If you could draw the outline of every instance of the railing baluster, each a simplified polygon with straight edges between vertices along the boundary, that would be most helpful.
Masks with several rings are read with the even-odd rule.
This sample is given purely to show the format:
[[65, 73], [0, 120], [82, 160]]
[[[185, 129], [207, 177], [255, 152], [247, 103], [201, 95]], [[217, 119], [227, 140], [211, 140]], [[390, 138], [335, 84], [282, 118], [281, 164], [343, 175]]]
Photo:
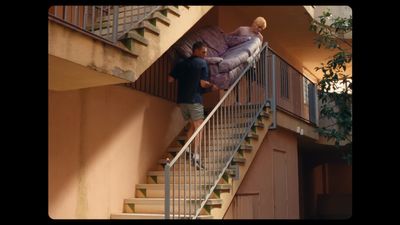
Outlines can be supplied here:
[[[111, 6], [108, 6], [107, 13], [107, 18], [108, 16], [107, 21], [107, 39], [111, 39], [112, 40], [112, 33], [110, 31], [111, 13]], [[111, 38], [110, 37], [111, 35]]]
[[65, 22], [67, 19], [67, 12], [68, 6], [65, 6], [64, 9], [63, 13], [64, 13], [63, 15], [64, 17]]
[[78, 10], [77, 12], [78, 6], [74, 6], [74, 13], [73, 24], [78, 26], [78, 22], [77, 24], [78, 18], [77, 19], [78, 14], [78, 12], [77, 14]]
[[88, 12], [87, 14], [88, 8], [88, 6], [84, 6], [84, 10], [83, 21], [83, 29], [86, 30], [87, 20]]
[[[187, 160], [187, 155], [185, 151], [184, 156], [184, 186], [183, 184], [184, 190], [184, 199], [183, 203], [184, 207], [183, 211], [184, 213], [184, 218], [186, 218], [186, 182], [187, 184], [186, 179], [186, 168], [187, 168], [186, 164]], [[190, 179], [191, 179], [189, 175], [189, 182], [187, 183], [190, 183]], [[177, 203], [180, 204], [180, 202]]]
[[118, 6], [114, 6], [113, 17], [113, 27], [112, 40], [115, 44], [117, 42], [118, 30], [119, 32], [118, 26], [119, 10], [119, 6], [117, 5]]
[[276, 79], [275, 60], [275, 56], [273, 53], [272, 58], [272, 66], [271, 64], [272, 72], [272, 85], [271, 83], [272, 91], [272, 99], [271, 108], [274, 113], [273, 114], [273, 120], [272, 118], [273, 124], [271, 128], [276, 128], [277, 124], [276, 123], [276, 112], [275, 114], [276, 106], [276, 82], [275, 77]]
[[94, 29], [95, 15], [96, 12], [94, 11], [96, 10], [95, 6], [92, 6], [92, 13], [91, 28], [91, 32], [94, 33]]
[[103, 37], [102, 31], [103, 29], [103, 6], [100, 6], [100, 13], [99, 28], [99, 35]]
[[127, 6], [124, 6], [123, 11], [124, 9], [123, 14], [123, 30], [126, 31], [127, 30], [126, 27], [126, 18]]
[[170, 219], [170, 184], [170, 176], [169, 178], [170, 172], [170, 167], [171, 169], [169, 162], [167, 162], [165, 166], [165, 175], [164, 173], [165, 179], [165, 214], [165, 219]]

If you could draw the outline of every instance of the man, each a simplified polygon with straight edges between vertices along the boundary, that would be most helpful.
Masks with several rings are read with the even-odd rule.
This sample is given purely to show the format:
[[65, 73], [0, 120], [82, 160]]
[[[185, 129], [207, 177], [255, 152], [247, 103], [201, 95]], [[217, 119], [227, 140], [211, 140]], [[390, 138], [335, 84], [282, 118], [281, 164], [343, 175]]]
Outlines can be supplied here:
[[[202, 42], [200, 41], [193, 44], [192, 49], [192, 56], [177, 64], [168, 76], [168, 82], [173, 82], [176, 78], [178, 81], [178, 93], [177, 102], [181, 110], [183, 116], [186, 121], [189, 120], [190, 126], [187, 135], [187, 140], [191, 137], [194, 132], [202, 123], [204, 119], [204, 108], [202, 104], [202, 94], [205, 88], [211, 88], [212, 91], [218, 90], [218, 87], [208, 81], [208, 65], [204, 59], [207, 53], [207, 46]], [[194, 147], [195, 151], [193, 159], [199, 167], [199, 155], [197, 149], [200, 142], [201, 133], [195, 139]]]

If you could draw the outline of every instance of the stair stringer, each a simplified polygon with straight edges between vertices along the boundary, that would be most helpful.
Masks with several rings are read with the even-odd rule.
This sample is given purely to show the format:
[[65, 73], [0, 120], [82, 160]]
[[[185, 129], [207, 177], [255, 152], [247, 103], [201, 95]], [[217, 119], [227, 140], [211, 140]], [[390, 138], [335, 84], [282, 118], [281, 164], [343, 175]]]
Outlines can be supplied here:
[[252, 139], [249, 144], [253, 147], [253, 150], [243, 155], [246, 160], [246, 162], [242, 165], [239, 166], [239, 179], [235, 180], [236, 179], [231, 179], [232, 183], [232, 188], [230, 192], [221, 194], [220, 198], [224, 200], [220, 208], [215, 208], [211, 211], [211, 215], [212, 215], [214, 219], [223, 219], [223, 218], [229, 207], [244, 178], [254, 159], [264, 139], [267, 134], [272, 123], [272, 120], [269, 118], [263, 118], [262, 123], [264, 124], [264, 128], [256, 127], [256, 131], [259, 136], [258, 140]]

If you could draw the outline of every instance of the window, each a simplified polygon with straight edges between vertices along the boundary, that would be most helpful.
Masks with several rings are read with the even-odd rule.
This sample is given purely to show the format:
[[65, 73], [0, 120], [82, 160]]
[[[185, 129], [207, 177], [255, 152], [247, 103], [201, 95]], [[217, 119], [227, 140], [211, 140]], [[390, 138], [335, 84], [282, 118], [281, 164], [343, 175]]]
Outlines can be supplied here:
[[309, 104], [309, 90], [308, 86], [311, 82], [307, 79], [304, 76], [303, 79], [303, 100], [304, 104]]

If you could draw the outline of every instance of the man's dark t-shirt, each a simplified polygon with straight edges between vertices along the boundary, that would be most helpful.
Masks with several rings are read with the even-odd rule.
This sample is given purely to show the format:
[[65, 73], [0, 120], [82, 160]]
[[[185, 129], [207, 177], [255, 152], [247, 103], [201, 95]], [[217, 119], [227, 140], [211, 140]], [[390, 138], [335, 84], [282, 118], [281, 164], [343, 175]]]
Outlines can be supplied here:
[[199, 57], [191, 56], [176, 65], [171, 72], [171, 76], [178, 80], [178, 90], [177, 103], [184, 103], [189, 104], [198, 103], [202, 103], [202, 98], [201, 94], [202, 94], [204, 90], [200, 85], [200, 80], [208, 80], [208, 68], [207, 64], [205, 60]]

